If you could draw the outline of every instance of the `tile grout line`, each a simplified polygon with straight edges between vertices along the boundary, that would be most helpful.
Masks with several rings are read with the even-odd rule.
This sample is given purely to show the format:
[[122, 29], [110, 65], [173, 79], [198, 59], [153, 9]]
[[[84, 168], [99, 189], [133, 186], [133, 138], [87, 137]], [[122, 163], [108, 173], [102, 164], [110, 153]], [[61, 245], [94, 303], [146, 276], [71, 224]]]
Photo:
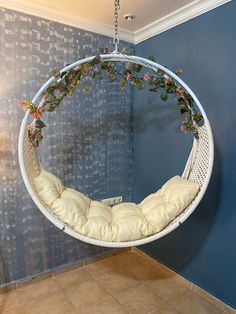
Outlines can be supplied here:
[[[134, 277], [137, 281], [137, 283], [131, 286], [127, 287], [121, 291], [117, 292], [111, 294], [108, 289], [103, 286], [103, 282], [99, 280], [99, 276], [96, 278], [97, 271], [92, 268], [86, 267], [92, 264], [90, 260], [87, 264], [83, 263], [78, 267], [72, 267], [71, 270], [76, 269], [85, 271], [91, 278], [85, 279], [85, 280], [94, 280], [100, 287], [106, 291], [107, 295], [103, 297], [96, 301], [91, 301], [91, 303], [84, 305], [80, 308], [76, 307], [65, 293], [63, 286], [58, 285], [56, 281], [56, 275], [50, 277], [57, 285], [58, 291], [62, 294], [66, 301], [72, 308], [74, 312], [80, 314], [80, 310], [86, 311], [86, 307], [93, 306], [100, 302], [104, 302], [110, 298], [116, 302], [123, 309], [124, 313], [129, 313], [128, 309], [123, 304], [119, 302], [118, 295], [123, 292], [136, 287], [139, 285], [147, 286], [145, 282], [144, 282], [139, 278], [135, 276]], [[179, 284], [186, 282], [188, 283], [189, 292], [190, 290], [197, 296], [201, 299], [207, 301], [212, 304], [216, 308], [220, 309], [216, 304], [202, 297], [195, 291], [192, 288], [193, 283], [190, 282], [186, 279], [177, 274], [164, 265], [160, 263], [137, 248], [133, 248], [132, 250], [116, 251], [114, 255], [112, 254], [107, 254], [105, 258], [98, 258], [98, 260], [95, 259], [94, 264], [111, 259], [111, 260], [116, 256], [118, 256], [118, 263], [114, 260], [113, 260], [116, 266], [117, 272], [120, 265], [120, 258], [122, 261], [122, 256], [129, 255], [132, 262], [133, 260], [132, 256], [137, 256], [135, 259], [139, 260], [142, 265], [142, 260], [147, 263], [145, 267], [152, 266], [158, 270], [162, 272], [168, 272], [178, 278], [182, 278], [180, 279]], [[178, 310], [158, 295], [160, 299], [159, 305], [149, 310], [148, 314], [151, 314], [160, 309], [164, 306], [166, 309], [168, 308], [174, 312], [172, 313], [180, 314], [179, 310]], [[62, 272], [58, 272], [59, 276], [67, 273], [71, 269], [67, 269]], [[103, 273], [112, 272], [112, 269], [108, 268], [108, 269], [105, 268]], [[222, 313], [230, 313], [225, 311], [227, 310], [221, 308]], [[42, 281], [38, 280], [32, 281], [28, 284]], [[130, 269], [132, 268], [133, 262], [129, 265]], [[184, 283], [183, 286], [187, 287]], [[149, 285], [146, 287], [150, 288]]]
[[10, 290], [15, 290], [21, 287], [29, 285], [33, 283], [39, 282], [46, 279], [55, 277], [56, 275], [63, 274], [74, 269], [81, 268], [88, 265], [120, 254], [131, 251], [131, 249], [129, 248], [123, 248], [116, 250], [90, 258], [88, 260], [76, 262], [72, 264], [60, 266], [56, 269], [49, 271], [44, 272], [31, 276], [23, 278], [13, 282], [5, 283], [7, 284], [0, 285], [0, 294], [2, 293], [12, 291]]
[[115, 296], [112, 295], [112, 298], [121, 306], [125, 313], [129, 314], [129, 312], [127, 312], [127, 311], [124, 307], [115, 297]]
[[231, 307], [206, 291], [200, 287], [183, 277], [174, 271], [153, 258], [141, 250], [136, 247], [132, 247], [131, 251], [135, 254], [142, 258], [145, 261], [151, 265], [155, 266], [153, 267], [160, 266], [163, 271], [168, 272], [174, 274], [177, 278], [181, 280], [184, 285], [197, 295], [206, 301], [207, 301], [213, 305], [218, 309], [225, 312], [221, 313], [236, 313], [236, 311]]
[[61, 288], [60, 289], [66, 299], [67, 300], [68, 300], [77, 314], [78, 312], [79, 314], [80, 310], [84, 309], [88, 306], [101, 302], [105, 301], [110, 297], [116, 301], [122, 308], [125, 312], [125, 313], [129, 314], [128, 313], [120, 303], [114, 297], [114, 295], [109, 293], [103, 286], [99, 281], [99, 279], [85, 266], [87, 266], [94, 263], [104, 261], [109, 259], [115, 256], [120, 255], [121, 255], [126, 252], [133, 251], [130, 249], [122, 249], [114, 252], [116, 254], [112, 254], [113, 252], [112, 252], [104, 258], [103, 258], [96, 260], [93, 262], [86, 263], [80, 266], [82, 268], [91, 276], [91, 278], [95, 280], [101, 288], [105, 290], [109, 296], [109, 297], [107, 296], [98, 301], [93, 302], [89, 304], [82, 306], [79, 310], [77, 309], [66, 295], [63, 290], [65, 289]]
[[[122, 306], [119, 302], [115, 297], [115, 295], [120, 293], [121, 292], [125, 291], [135, 286], [140, 284], [140, 281], [139, 280], [135, 278], [136, 279], [138, 283], [133, 285], [134, 286], [131, 286], [127, 288], [126, 288], [119, 292], [114, 294], [110, 294], [110, 292], [109, 292], [104, 288], [111, 297], [112, 297]], [[100, 286], [102, 286], [102, 284], [100, 283], [98, 278], [90, 271], [88, 271], [90, 270], [86, 268], [87, 272], [97, 281]], [[108, 274], [110, 272], [109, 270]]]

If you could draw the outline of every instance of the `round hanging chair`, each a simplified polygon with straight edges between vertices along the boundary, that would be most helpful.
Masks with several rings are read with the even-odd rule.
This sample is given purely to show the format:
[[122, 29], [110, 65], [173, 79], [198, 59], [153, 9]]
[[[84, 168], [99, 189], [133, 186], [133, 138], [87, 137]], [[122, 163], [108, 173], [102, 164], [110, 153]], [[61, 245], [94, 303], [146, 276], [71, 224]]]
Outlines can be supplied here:
[[[41, 166], [37, 156], [37, 151], [28, 138], [27, 128], [29, 120], [29, 109], [26, 113], [21, 125], [18, 146], [20, 168], [24, 182], [29, 193], [35, 204], [45, 216], [51, 222], [62, 231], [77, 239], [91, 244], [108, 247], [128, 247], [141, 245], [158, 239], [166, 235], [171, 232], [179, 226], [188, 218], [198, 205], [203, 197], [208, 185], [212, 172], [214, 153], [212, 131], [206, 114], [200, 102], [191, 89], [175, 74], [166, 68], [155, 62], [141, 57], [124, 55], [119, 53], [113, 53], [111, 54], [105, 54], [100, 56], [102, 61], [106, 61], [129, 62], [141, 65], [155, 71], [162, 70], [176, 81], [191, 95], [201, 114], [204, 120], [204, 126], [198, 127], [198, 139], [194, 138], [192, 148], [182, 175], [182, 178], [198, 184], [199, 190], [195, 197], [187, 207], [172, 221], [162, 230], [155, 234], [139, 239], [131, 241], [118, 242], [104, 241], [82, 235], [71, 228], [64, 222], [57, 218], [57, 217], [44, 202], [37, 192], [34, 182], [35, 178], [40, 175]], [[40, 89], [36, 94], [32, 101], [34, 104], [40, 101], [42, 95], [48, 87], [59, 78], [51, 77]], [[76, 62], [63, 68], [59, 73], [65, 73], [77, 66], [93, 60], [94, 56]]]

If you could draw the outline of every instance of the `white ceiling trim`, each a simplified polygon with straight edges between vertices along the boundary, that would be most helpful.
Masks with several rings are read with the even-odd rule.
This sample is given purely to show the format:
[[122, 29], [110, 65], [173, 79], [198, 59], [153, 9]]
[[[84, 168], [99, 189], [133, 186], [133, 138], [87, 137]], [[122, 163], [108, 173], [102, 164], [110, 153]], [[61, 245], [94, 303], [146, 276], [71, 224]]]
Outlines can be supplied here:
[[134, 32], [134, 39], [135, 45], [145, 40], [161, 33], [165, 31], [183, 23], [198, 16], [211, 10], [233, 0], [196, 0], [179, 9], [146, 26]]
[[[69, 14], [53, 8], [45, 7], [45, 6], [33, 3], [27, 3], [23, 0], [0, 0], [0, 5], [1, 7], [9, 9], [39, 17], [57, 22], [85, 30], [97, 33], [111, 37], [113, 37], [114, 31], [114, 27], [110, 25], [105, 24], [91, 20], [80, 18], [74, 15]], [[134, 32], [122, 29], [119, 30], [120, 39], [134, 44]]]
[[[124, 29], [119, 29], [120, 39], [132, 43], [137, 44], [145, 40], [183, 23], [191, 19], [233, 0], [196, 0], [169, 14], [134, 32]], [[74, 15], [64, 13], [58, 10], [33, 3], [27, 3], [23, 0], [0, 0], [0, 6], [9, 9], [36, 16], [71, 26], [93, 32], [108, 36], [113, 37], [114, 30], [113, 26], [101, 23], [86, 19], [79, 18]]]

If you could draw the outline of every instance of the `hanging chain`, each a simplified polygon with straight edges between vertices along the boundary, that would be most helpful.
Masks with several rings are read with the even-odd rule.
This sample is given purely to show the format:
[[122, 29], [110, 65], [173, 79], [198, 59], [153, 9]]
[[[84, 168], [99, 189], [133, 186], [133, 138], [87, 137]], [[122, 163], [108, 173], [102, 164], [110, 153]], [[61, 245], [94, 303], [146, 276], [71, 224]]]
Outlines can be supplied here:
[[114, 13], [115, 21], [114, 27], [115, 29], [113, 43], [115, 44], [115, 48], [114, 52], [117, 53], [118, 51], [119, 36], [118, 27], [118, 11], [120, 8], [120, 0], [115, 0], [114, 3], [115, 9]]

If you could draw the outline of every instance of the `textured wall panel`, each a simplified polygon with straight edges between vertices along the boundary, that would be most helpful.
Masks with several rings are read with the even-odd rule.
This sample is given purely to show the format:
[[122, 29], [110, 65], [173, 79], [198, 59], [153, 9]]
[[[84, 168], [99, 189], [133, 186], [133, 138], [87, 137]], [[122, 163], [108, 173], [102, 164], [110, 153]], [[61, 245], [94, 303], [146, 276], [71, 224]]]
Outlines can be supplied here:
[[[53, 69], [62, 67], [82, 57], [97, 54], [99, 47], [112, 47], [112, 40], [107, 37], [90, 33], [49, 21], [0, 8], [0, 191], [0, 261], [1, 283], [14, 280], [54, 268], [61, 265], [87, 258], [105, 251], [105, 248], [97, 247], [80, 242], [62, 233], [46, 220], [32, 202], [24, 186], [19, 169], [17, 153], [17, 145], [20, 122], [24, 113], [16, 107], [17, 99], [31, 98], [47, 78]], [[105, 80], [94, 84], [92, 93], [85, 94], [79, 89], [74, 96], [65, 100], [60, 110], [60, 114], [52, 113], [46, 119], [47, 129], [45, 133], [46, 139], [40, 149], [43, 166], [61, 178], [67, 186], [76, 188], [95, 199], [121, 195], [128, 201], [131, 197], [132, 175], [132, 128], [131, 91], [120, 92], [117, 84], [109, 85]]]

